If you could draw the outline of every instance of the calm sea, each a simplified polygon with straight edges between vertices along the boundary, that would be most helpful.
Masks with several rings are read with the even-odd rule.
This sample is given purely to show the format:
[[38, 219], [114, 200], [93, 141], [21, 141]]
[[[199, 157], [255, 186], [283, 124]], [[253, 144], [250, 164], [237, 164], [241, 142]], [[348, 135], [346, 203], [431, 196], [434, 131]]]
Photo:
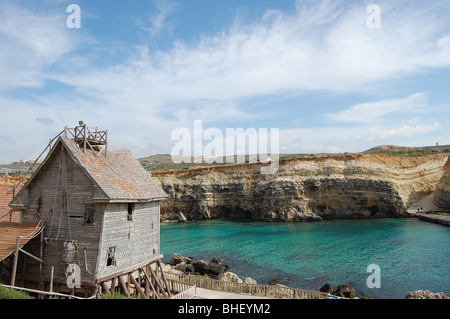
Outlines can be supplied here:
[[[210, 260], [217, 255], [240, 278], [251, 277], [261, 284], [267, 284], [269, 280], [275, 279], [278, 283], [293, 287], [314, 290], [319, 290], [323, 284], [330, 283], [334, 288], [342, 284], [348, 284], [355, 288], [358, 296], [380, 298], [404, 298], [408, 291], [419, 290], [429, 290], [435, 292], [443, 292], [450, 296], [450, 228], [412, 218], [407, 219], [389, 219], [346, 221], [347, 220], [301, 223], [275, 223], [228, 221], [222, 220], [182, 223], [161, 223], [161, 251], [164, 256], [163, 261], [168, 262], [173, 253], [191, 257]], [[380, 288], [367, 288], [367, 279], [373, 272], [367, 272], [367, 267], [373, 263], [380, 267]]]

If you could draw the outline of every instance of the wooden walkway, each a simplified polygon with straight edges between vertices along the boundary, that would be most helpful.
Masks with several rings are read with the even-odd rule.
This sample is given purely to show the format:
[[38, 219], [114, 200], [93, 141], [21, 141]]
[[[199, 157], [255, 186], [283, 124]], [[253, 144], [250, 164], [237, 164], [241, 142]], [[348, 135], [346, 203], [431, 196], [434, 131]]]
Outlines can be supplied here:
[[283, 286], [273, 285], [250, 284], [233, 282], [227, 282], [206, 277], [184, 274], [168, 272], [165, 272], [166, 277], [177, 282], [195, 285], [197, 298], [214, 299], [277, 299], [281, 298], [292, 299], [325, 299], [329, 298], [329, 294], [323, 292], [300, 289]]
[[258, 295], [244, 294], [227, 292], [207, 289], [203, 288], [196, 287], [196, 293], [194, 298], [192, 299], [278, 299], [278, 298], [266, 296]]

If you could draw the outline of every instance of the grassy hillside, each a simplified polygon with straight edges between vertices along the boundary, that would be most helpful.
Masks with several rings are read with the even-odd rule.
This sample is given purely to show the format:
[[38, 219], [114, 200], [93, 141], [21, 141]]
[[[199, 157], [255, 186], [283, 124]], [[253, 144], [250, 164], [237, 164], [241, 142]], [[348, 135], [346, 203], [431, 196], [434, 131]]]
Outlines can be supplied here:
[[438, 145], [434, 146], [414, 147], [406, 147], [390, 145], [381, 145], [383, 146], [378, 146], [365, 151], [362, 153], [371, 154], [386, 154], [396, 156], [410, 156], [415, 157], [428, 155], [432, 154], [443, 153], [450, 153], [450, 145]]

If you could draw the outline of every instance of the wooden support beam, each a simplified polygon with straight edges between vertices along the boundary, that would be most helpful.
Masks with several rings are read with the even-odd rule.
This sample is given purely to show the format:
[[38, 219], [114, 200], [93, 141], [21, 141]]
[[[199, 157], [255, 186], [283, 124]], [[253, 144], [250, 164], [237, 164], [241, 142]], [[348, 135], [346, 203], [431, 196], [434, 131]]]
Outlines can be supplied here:
[[148, 299], [144, 292], [142, 290], [138, 283], [135, 279], [133, 275], [130, 277], [132, 282], [135, 286], [136, 290], [141, 298], [146, 299]]
[[15, 286], [15, 280], [17, 268], [18, 259], [20, 244], [20, 236], [17, 236], [16, 243], [16, 248], [14, 258], [12, 273], [11, 278], [11, 286]]
[[26, 255], [27, 255], [33, 258], [41, 263], [43, 263], [43, 260], [37, 257], [26, 251], [21, 248], [19, 248], [19, 252], [20, 251]]
[[107, 286], [106, 282], [104, 280], [102, 283], [101, 281], [101, 286], [104, 293], [109, 293], [110, 291], [108, 287]]
[[163, 295], [163, 296], [167, 296], [167, 293], [164, 288], [156, 274], [154, 272], [151, 266], [150, 265], [149, 269], [153, 279], [154, 279], [156, 284], [160, 290]]
[[144, 279], [145, 291], [146, 296], [149, 297], [150, 295], [150, 285], [149, 281], [145, 279], [146, 275], [147, 277], [146, 268], [142, 268], [142, 271], [144, 275]]
[[[39, 263], [39, 279], [38, 288], [39, 290], [43, 290], [43, 263]], [[42, 231], [40, 237], [39, 257], [42, 261], [43, 257], [43, 249], [44, 235], [44, 231]]]
[[119, 283], [119, 287], [120, 287], [123, 294], [127, 297], [129, 297], [129, 291], [127, 286], [121, 274], [118, 278]]
[[165, 276], [161, 262], [160, 258], [157, 262], [160, 268], [162, 277], [166, 287], [167, 292], [168, 292], [170, 298], [172, 296], [169, 285]]
[[151, 263], [158, 261], [156, 260], [162, 258], [162, 255], [158, 255], [142, 262], [126, 268], [121, 270], [122, 271], [118, 272], [96, 279], [96, 283], [98, 283], [109, 280], [122, 274], [126, 274], [131, 273], [137, 269], [145, 266]]
[[[153, 292], [153, 295], [155, 299], [159, 299], [159, 296], [156, 291], [155, 288], [152, 283], [151, 280], [148, 275], [146, 271], [144, 271], [144, 277], [146, 281], [151, 288]], [[149, 265], [148, 267], [150, 267]]]

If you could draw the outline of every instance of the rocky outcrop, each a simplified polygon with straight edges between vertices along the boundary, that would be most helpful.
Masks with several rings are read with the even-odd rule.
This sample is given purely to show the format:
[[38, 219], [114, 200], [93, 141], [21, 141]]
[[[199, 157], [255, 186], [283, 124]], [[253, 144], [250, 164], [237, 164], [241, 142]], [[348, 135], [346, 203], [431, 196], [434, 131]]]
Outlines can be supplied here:
[[354, 288], [348, 285], [342, 284], [344, 285], [340, 285], [335, 289], [333, 289], [331, 285], [329, 283], [325, 283], [320, 289], [321, 292], [325, 292], [335, 296], [352, 299], [357, 297], [356, 296], [356, 292]]
[[218, 257], [213, 258], [211, 261], [205, 260], [200, 260], [192, 261], [192, 257], [185, 257], [181, 255], [174, 253], [169, 263], [171, 267], [170, 271], [174, 270], [179, 271], [183, 273], [197, 273], [201, 275], [205, 275], [216, 278], [221, 278], [231, 279], [232, 273], [229, 274], [224, 277], [224, 275], [229, 267], [222, 264]]
[[405, 299], [449, 299], [446, 294], [442, 293], [443, 292], [438, 293], [434, 293], [427, 290], [416, 290], [418, 291], [409, 292], [406, 294]]
[[418, 158], [394, 156], [379, 154], [343, 154], [343, 155], [304, 157], [283, 163], [276, 174], [261, 174], [259, 167], [240, 165], [235, 171], [231, 165], [225, 168], [202, 170], [190, 170], [185, 173], [161, 175], [155, 177], [170, 198], [161, 204], [161, 220], [177, 220], [181, 211], [188, 220], [197, 220], [219, 218], [235, 219], [242, 218], [263, 221], [318, 221], [328, 219], [343, 219], [397, 217], [406, 215], [406, 208], [434, 190], [443, 173], [443, 167], [447, 159], [447, 155], [432, 155]]
[[439, 207], [442, 208], [446, 209], [450, 209], [450, 157], [449, 157], [444, 167], [444, 173], [439, 183], [438, 183], [436, 191], [434, 197], [434, 204]]

